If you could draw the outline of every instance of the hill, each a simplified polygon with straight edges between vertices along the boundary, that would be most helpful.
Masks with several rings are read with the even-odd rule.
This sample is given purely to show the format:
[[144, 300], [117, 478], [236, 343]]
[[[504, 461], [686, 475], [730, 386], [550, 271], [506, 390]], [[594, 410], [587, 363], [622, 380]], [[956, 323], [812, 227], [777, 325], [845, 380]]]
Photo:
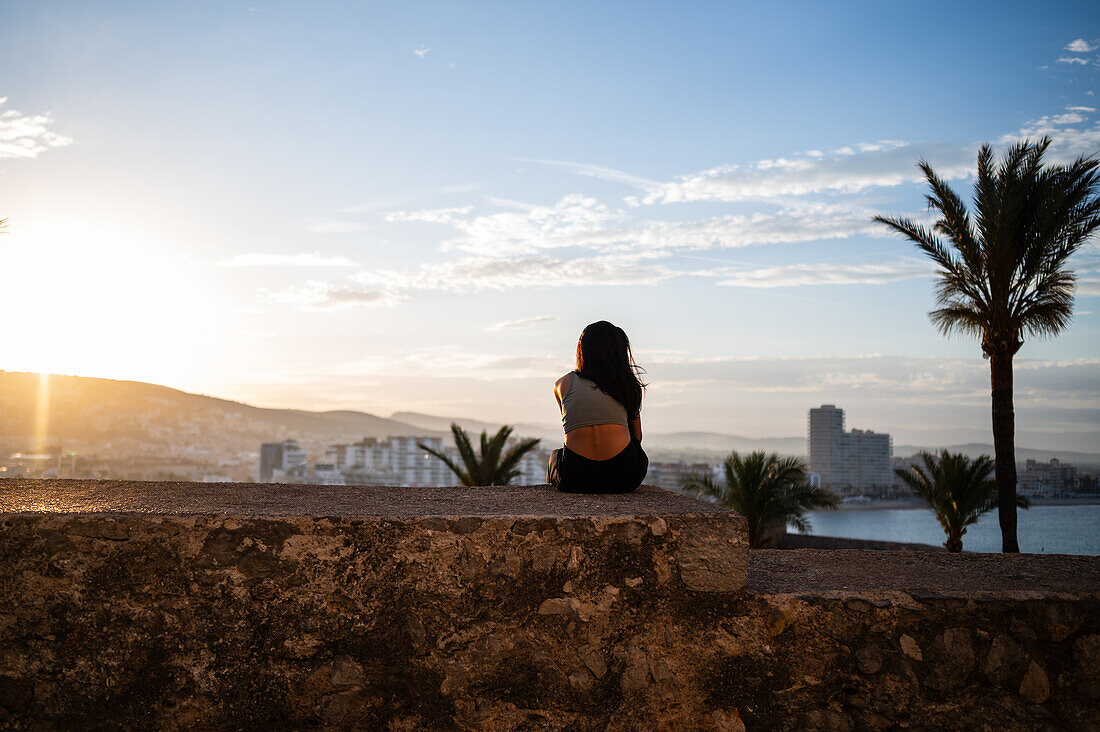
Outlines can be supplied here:
[[[292, 438], [317, 449], [326, 444], [393, 435], [435, 433], [368, 413], [352, 411], [311, 412], [303, 410], [263, 408], [146, 383], [84, 377], [51, 375], [45, 392], [47, 443], [71, 449], [112, 452], [126, 444], [131, 450], [141, 445], [169, 450], [213, 452], [256, 452], [262, 442]], [[0, 438], [8, 448], [27, 449], [39, 419], [40, 378], [38, 374], [0, 371]]]
[[[1071, 451], [1066, 451], [1020, 447], [1016, 447], [1015, 455], [1017, 462], [1022, 463], [1029, 459], [1044, 462], [1056, 458], [1062, 462], [1075, 465], [1080, 468], [1086, 468], [1094, 470], [1100, 467], [1100, 454]], [[962, 453], [972, 458], [984, 454], [990, 456], [994, 455], [994, 446], [990, 444], [976, 443], [968, 443], [946, 447], [949, 451]], [[935, 451], [941, 449], [908, 445], [894, 446], [894, 456], [899, 457], [909, 457], [923, 450]]]
[[[473, 435], [479, 435], [483, 430], [492, 434], [500, 429], [502, 423], [487, 422], [461, 417], [443, 417], [411, 412], [395, 412], [388, 419], [413, 426], [426, 430], [450, 433], [450, 424], [455, 423]], [[518, 437], [533, 437], [538, 438], [549, 444], [561, 442], [562, 434], [560, 426], [541, 425], [518, 423], [514, 426], [514, 435]]]

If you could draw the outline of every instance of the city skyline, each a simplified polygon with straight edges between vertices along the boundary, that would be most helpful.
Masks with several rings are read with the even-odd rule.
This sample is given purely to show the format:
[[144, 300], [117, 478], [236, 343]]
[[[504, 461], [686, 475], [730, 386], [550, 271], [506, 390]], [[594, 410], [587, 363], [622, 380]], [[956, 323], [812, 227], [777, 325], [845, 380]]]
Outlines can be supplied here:
[[[924, 156], [968, 198], [977, 144], [1051, 134], [1055, 160], [1100, 151], [1100, 122], [1095, 97], [1100, 64], [1100, 23], [1085, 2], [1059, 5], [1034, 24], [1019, 24], [1020, 3], [991, 18], [979, 6], [952, 6], [956, 22], [945, 27], [927, 7], [764, 8], [500, 7], [245, 4], [209, 6], [9, 3], [1, 31], [0, 212], [10, 228], [0, 239], [1, 307], [10, 314], [0, 368], [140, 380], [270, 407], [424, 413], [505, 422], [555, 423], [552, 381], [571, 366], [576, 337], [586, 323], [606, 317], [628, 330], [651, 385], [642, 413], [647, 432], [698, 430], [755, 437], [800, 435], [810, 405], [838, 403], [859, 423], [913, 444], [954, 444], [989, 435], [988, 366], [970, 339], [941, 337], [925, 317], [934, 302], [930, 268], [910, 246], [869, 223], [875, 212], [925, 216], [917, 160]], [[1077, 316], [1056, 340], [1027, 342], [1016, 360], [1018, 443], [1031, 434], [1100, 435], [1100, 248], [1094, 241], [1074, 261], [1079, 277]]]

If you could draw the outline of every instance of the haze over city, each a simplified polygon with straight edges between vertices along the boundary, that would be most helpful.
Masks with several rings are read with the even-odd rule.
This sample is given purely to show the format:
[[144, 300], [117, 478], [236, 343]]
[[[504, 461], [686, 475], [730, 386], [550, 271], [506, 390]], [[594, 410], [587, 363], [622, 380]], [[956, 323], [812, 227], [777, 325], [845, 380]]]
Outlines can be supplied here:
[[[935, 303], [930, 264], [870, 219], [877, 213], [927, 217], [916, 160], [925, 158], [969, 198], [978, 145], [1051, 135], [1054, 162], [1100, 151], [1100, 20], [1089, 3], [1058, 3], [1025, 25], [1030, 5], [1006, 2], [995, 15], [980, 6], [883, 4], [726, 6], [199, 3], [6, 3], [0, 17], [0, 217], [9, 221], [0, 243], [0, 306], [6, 314], [0, 369], [139, 380], [270, 407], [361, 410], [385, 416], [397, 411], [552, 425], [559, 417], [549, 385], [570, 367], [580, 329], [604, 318], [625, 327], [651, 384], [642, 414], [653, 432], [699, 430], [756, 437], [805, 435], [806, 409], [826, 402], [844, 406], [850, 425], [890, 432], [896, 441], [927, 445], [989, 440], [989, 368], [973, 338], [943, 338], [926, 318]], [[1100, 247], [1094, 241], [1074, 259], [1078, 285], [1075, 321], [1056, 340], [1028, 340], [1016, 359], [1017, 445], [1079, 449], [1100, 445]]]

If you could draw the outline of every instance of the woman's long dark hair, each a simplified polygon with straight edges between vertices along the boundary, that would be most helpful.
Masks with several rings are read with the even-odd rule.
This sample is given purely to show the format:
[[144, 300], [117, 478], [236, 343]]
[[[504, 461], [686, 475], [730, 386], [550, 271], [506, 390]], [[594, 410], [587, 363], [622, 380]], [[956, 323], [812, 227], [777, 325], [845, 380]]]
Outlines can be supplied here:
[[637, 374], [645, 372], [634, 361], [627, 336], [622, 329], [606, 321], [599, 321], [586, 326], [579, 339], [576, 352], [577, 372], [580, 376], [595, 383], [600, 390], [620, 402], [626, 409], [629, 420], [639, 415], [643, 391], [646, 385]]

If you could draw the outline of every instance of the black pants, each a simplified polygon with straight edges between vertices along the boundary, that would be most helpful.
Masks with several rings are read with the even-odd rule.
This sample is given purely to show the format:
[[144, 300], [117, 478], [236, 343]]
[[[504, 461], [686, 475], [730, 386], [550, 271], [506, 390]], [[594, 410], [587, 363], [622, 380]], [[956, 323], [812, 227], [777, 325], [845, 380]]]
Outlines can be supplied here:
[[648, 470], [649, 460], [637, 439], [631, 439], [630, 443], [616, 456], [602, 461], [592, 460], [582, 456], [565, 447], [553, 451], [550, 455], [547, 472], [547, 481], [559, 491], [573, 493], [592, 493], [596, 494], [627, 493], [636, 489], [644, 480]]

